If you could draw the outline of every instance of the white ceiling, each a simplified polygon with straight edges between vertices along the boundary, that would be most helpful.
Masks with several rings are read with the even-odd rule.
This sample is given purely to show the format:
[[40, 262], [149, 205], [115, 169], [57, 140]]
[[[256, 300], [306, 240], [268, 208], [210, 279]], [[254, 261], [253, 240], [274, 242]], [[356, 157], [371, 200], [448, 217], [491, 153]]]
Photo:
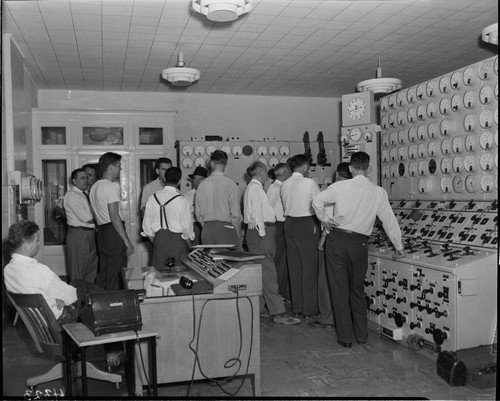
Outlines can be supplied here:
[[[498, 0], [361, 0], [349, 1], [327, 0], [253, 0], [253, 10], [232, 23], [214, 23], [192, 10], [190, 0], [65, 0], [21, 1], [3, 0], [2, 5], [3, 33], [11, 33], [26, 59], [27, 68], [39, 89], [170, 92], [319, 97], [339, 97], [343, 94], [354, 92], [358, 81], [374, 78], [379, 55], [381, 56], [383, 76], [401, 79], [405, 88], [497, 54], [498, 47], [480, 41], [483, 28], [498, 21]], [[180, 46], [183, 50], [185, 66], [201, 70], [201, 79], [189, 88], [174, 88], [160, 78], [162, 69], [175, 66]]]

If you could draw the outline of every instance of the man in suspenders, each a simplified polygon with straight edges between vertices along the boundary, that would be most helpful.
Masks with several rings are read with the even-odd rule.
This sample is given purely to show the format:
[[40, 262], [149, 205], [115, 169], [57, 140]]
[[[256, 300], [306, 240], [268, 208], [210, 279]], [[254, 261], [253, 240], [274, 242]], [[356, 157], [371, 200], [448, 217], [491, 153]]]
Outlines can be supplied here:
[[175, 258], [176, 265], [184, 256], [188, 254], [194, 236], [192, 216], [189, 202], [185, 197], [181, 195], [177, 189], [182, 175], [181, 169], [177, 167], [170, 167], [165, 174], [165, 187], [149, 198], [146, 204], [142, 226], [143, 230], [142, 236], [147, 236], [153, 245], [153, 252], [152, 265], [158, 269], [165, 267], [166, 260], [169, 258]]

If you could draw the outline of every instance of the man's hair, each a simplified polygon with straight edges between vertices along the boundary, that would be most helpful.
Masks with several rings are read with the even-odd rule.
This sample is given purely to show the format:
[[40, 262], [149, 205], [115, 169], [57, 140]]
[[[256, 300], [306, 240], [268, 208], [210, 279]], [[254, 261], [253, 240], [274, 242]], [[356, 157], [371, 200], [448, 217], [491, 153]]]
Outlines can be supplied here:
[[226, 153], [224, 151], [220, 150], [216, 150], [211, 154], [210, 159], [210, 161], [216, 164], [220, 164], [227, 165], [228, 157]]
[[19, 249], [25, 241], [31, 241], [36, 233], [39, 231], [39, 226], [35, 223], [31, 221], [23, 220], [10, 226], [9, 230], [8, 239], [12, 251]]
[[252, 178], [256, 176], [260, 171], [266, 171], [266, 167], [265, 166], [262, 162], [258, 161], [254, 161], [247, 169], [247, 174]]
[[342, 163], [339, 163], [336, 169], [336, 177], [340, 177], [339, 176], [345, 179], [351, 179], [352, 177], [352, 175], [349, 169], [349, 163], [345, 162], [340, 162]]
[[273, 182], [276, 178], [276, 177], [275, 173], [274, 168], [272, 168], [268, 170], [268, 175], [269, 179], [273, 180]]
[[97, 168], [95, 164], [92, 164], [88, 163], [84, 165], [81, 168], [81, 169], [86, 170], [88, 168], [90, 168], [97, 172]]
[[350, 164], [354, 169], [358, 170], [362, 170], [364, 171], [368, 169], [369, 164], [370, 160], [370, 156], [367, 153], [363, 152], [356, 152], [351, 155], [351, 159]]
[[95, 177], [97, 181], [98, 180], [102, 177], [101, 170], [98, 163], [88, 163], [81, 167], [81, 168], [86, 171], [87, 168], [93, 169], [95, 173]]
[[77, 178], [78, 173], [82, 172], [86, 174], [86, 172], [84, 168], [78, 168], [74, 170], [73, 170], [71, 174], [71, 182]]
[[121, 161], [122, 156], [116, 153], [110, 152], [108, 152], [104, 154], [99, 158], [99, 166], [100, 168], [103, 173], [107, 171], [107, 170], [110, 165], [114, 165], [119, 162]]
[[274, 171], [275, 176], [277, 176], [285, 173], [285, 169], [286, 170], [291, 173], [291, 169], [289, 165], [286, 163], [279, 163], [275, 166]]
[[309, 164], [309, 157], [304, 154], [299, 154], [294, 156], [289, 160], [290, 169], [291, 167], [292, 171], [294, 171], [298, 168], [299, 168], [307, 164]]
[[177, 185], [179, 181], [180, 181], [182, 176], [182, 172], [180, 168], [178, 167], [170, 167], [172, 168], [167, 169], [165, 173], [165, 176], [164, 181], [166, 185]]
[[173, 165], [171, 160], [168, 158], [164, 157], [160, 157], [156, 162], [155, 165], [155, 169], [159, 169], [161, 164], [170, 164], [171, 167]]

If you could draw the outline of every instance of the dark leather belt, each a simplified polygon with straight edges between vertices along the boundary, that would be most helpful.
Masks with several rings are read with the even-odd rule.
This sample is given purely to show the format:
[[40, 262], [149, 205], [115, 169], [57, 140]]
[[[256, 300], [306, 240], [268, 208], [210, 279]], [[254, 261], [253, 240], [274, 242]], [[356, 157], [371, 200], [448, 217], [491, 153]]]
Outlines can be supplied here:
[[370, 237], [363, 234], [356, 232], [335, 227], [334, 230], [335, 231], [336, 231], [353, 235], [360, 236], [367, 239]]
[[277, 224], [273, 222], [265, 222], [265, 224], [264, 222], [265, 226], [274, 226]]
[[95, 231], [95, 228], [85, 227], [80, 227], [82, 226], [77, 227], [73, 226], [68, 226], [73, 229], [84, 230], [91, 231]]

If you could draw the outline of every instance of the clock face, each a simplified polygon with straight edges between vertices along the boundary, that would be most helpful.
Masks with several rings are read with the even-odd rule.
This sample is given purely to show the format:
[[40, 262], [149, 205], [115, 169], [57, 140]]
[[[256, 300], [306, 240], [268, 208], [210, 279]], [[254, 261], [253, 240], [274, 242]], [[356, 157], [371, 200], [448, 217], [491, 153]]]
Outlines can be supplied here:
[[349, 116], [351, 119], [355, 120], [359, 119], [363, 117], [366, 111], [366, 104], [364, 100], [360, 98], [355, 98], [348, 102], [347, 108]]
[[350, 133], [350, 137], [352, 141], [358, 141], [361, 139], [362, 135], [362, 131], [358, 128], [353, 128]]

